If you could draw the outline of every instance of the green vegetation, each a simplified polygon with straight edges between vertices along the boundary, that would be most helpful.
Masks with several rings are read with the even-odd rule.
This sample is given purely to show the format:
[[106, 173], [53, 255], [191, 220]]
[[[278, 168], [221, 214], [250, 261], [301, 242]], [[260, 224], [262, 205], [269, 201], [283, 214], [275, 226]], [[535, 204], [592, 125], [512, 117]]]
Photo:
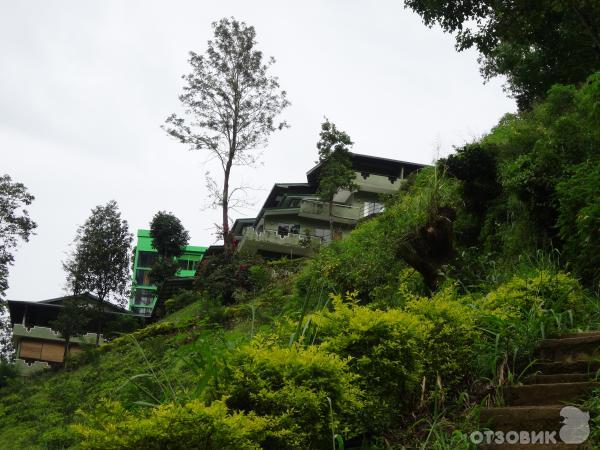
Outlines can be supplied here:
[[[469, 448], [467, 436], [477, 425], [478, 409], [483, 405], [502, 405], [502, 388], [517, 381], [534, 360], [534, 349], [540, 339], [573, 330], [600, 329], [599, 267], [599, 214], [600, 72], [578, 86], [553, 84], [542, 101], [540, 92], [526, 91], [538, 100], [525, 112], [508, 115], [486, 136], [459, 149], [452, 156], [408, 179], [399, 193], [386, 199], [386, 211], [361, 223], [346, 239], [329, 244], [308, 260], [265, 261], [229, 255], [205, 260], [199, 270], [198, 286], [166, 302], [167, 318], [85, 352], [64, 368], [17, 380], [6, 366], [0, 366], [0, 447], [32, 449], [164, 449], [202, 448], [207, 449], [335, 449]], [[254, 44], [254, 29], [227, 19], [214, 26], [218, 39]], [[504, 50], [491, 46], [486, 65], [503, 61], [519, 44], [520, 34]], [[468, 10], [445, 27], [455, 30], [464, 19], [487, 17], [484, 12]], [[514, 92], [527, 88], [529, 81], [511, 74]], [[276, 96], [269, 110], [273, 116], [285, 106], [284, 97]], [[207, 61], [193, 54], [199, 74]], [[588, 403], [594, 412], [600, 403], [596, 394]], [[589, 443], [597, 448], [600, 437], [596, 432]], [[257, 138], [273, 131], [271, 121]], [[175, 128], [183, 123], [173, 116], [169, 121]], [[440, 20], [434, 11], [427, 21]], [[267, 65], [256, 68], [264, 77]], [[170, 132], [185, 142], [188, 137]]]
[[340, 190], [344, 190], [352, 192], [356, 189], [355, 178], [355, 173], [352, 169], [352, 163], [350, 158], [349, 149], [353, 144], [349, 135], [343, 131], [337, 129], [336, 125], [325, 119], [321, 126], [320, 138], [317, 143], [319, 168], [318, 183], [318, 188], [317, 192], [321, 200], [328, 203], [329, 207], [329, 224], [330, 238], [333, 238], [334, 232], [333, 219], [332, 215], [334, 197]]
[[184, 252], [185, 247], [189, 244], [189, 234], [181, 222], [174, 214], [163, 211], [159, 211], [154, 216], [150, 224], [150, 235], [152, 238], [152, 246], [157, 252], [158, 257], [151, 270], [149, 275], [151, 282], [159, 286], [167, 279], [174, 276], [180, 268], [175, 258], [180, 257]]
[[263, 58], [263, 54], [257, 47], [255, 28], [233, 18], [224, 18], [212, 24], [214, 36], [207, 44], [207, 51], [203, 56], [190, 51], [191, 73], [183, 77], [186, 83], [179, 98], [186, 113], [182, 116], [173, 114], [168, 117], [163, 128], [168, 134], [191, 149], [204, 151], [219, 162], [219, 168], [222, 173], [222, 179], [215, 179], [206, 171], [206, 187], [212, 206], [222, 209], [222, 220], [219, 230], [224, 242], [225, 253], [230, 257], [233, 252], [233, 238], [229, 229], [229, 209], [241, 206], [244, 202], [245, 187], [230, 185], [230, 176], [236, 165], [252, 166], [260, 156], [259, 150], [266, 144], [271, 133], [286, 127], [286, 121], [277, 123], [276, 118], [289, 104], [285, 91], [280, 90], [278, 78], [271, 74], [271, 67], [275, 62], [274, 58]]
[[[30, 205], [35, 198], [22, 183], [13, 182], [11, 177], [6, 174], [0, 177], [0, 364], [4, 365], [7, 361], [11, 360], [13, 351], [11, 339], [10, 324], [6, 315], [5, 294], [8, 289], [8, 277], [9, 269], [14, 263], [14, 252], [20, 240], [27, 242], [38, 225], [29, 217], [26, 207]], [[4, 367], [0, 366], [0, 372], [5, 373]], [[0, 375], [1, 380], [4, 375]]]

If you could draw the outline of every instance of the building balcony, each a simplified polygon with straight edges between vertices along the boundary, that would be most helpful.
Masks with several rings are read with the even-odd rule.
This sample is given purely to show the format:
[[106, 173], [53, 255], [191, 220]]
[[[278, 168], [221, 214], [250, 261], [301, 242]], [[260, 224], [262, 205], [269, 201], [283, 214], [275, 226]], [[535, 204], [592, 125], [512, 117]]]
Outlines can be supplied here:
[[[33, 326], [29, 328], [20, 324], [14, 324], [13, 329], [13, 337], [36, 339], [54, 341], [64, 341], [60, 334], [48, 327]], [[94, 344], [96, 343], [96, 333], [88, 333], [82, 336], [72, 337], [70, 341], [73, 343]], [[99, 344], [104, 342], [103, 336], [101, 334], [100, 336]]]
[[50, 366], [47, 362], [41, 361], [26, 362], [24, 359], [17, 358], [14, 364], [18, 374], [22, 376], [29, 376], [43, 371], [50, 368]]
[[[303, 199], [300, 204], [299, 216], [302, 217], [329, 222], [329, 203], [311, 199]], [[331, 217], [334, 222], [354, 225], [361, 217], [361, 209], [355, 206], [333, 203]]]
[[357, 175], [354, 181], [357, 186], [359, 191], [368, 192], [376, 194], [393, 194], [399, 191], [400, 187], [404, 181], [401, 177], [398, 178], [364, 173], [366, 174], [357, 174]]
[[244, 229], [242, 238], [237, 247], [238, 251], [246, 253], [267, 252], [279, 253], [291, 256], [307, 256], [312, 255], [317, 248], [321, 245], [321, 238], [314, 236], [290, 233], [283, 235], [274, 230], [265, 230], [261, 232], [257, 232], [252, 228], [249, 227]]

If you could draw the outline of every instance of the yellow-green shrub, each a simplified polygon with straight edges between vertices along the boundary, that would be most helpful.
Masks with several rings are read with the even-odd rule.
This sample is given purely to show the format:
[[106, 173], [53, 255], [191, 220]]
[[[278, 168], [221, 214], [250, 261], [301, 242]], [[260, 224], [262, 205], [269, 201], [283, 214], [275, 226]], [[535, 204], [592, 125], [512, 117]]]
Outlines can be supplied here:
[[422, 345], [424, 371], [429, 389], [433, 389], [439, 375], [443, 387], [451, 389], [457, 387], [471, 375], [475, 359], [473, 344], [481, 336], [477, 328], [475, 310], [457, 300], [455, 292], [451, 287], [438, 292], [433, 298], [415, 298], [407, 303], [406, 310], [427, 322], [427, 336]]
[[304, 348], [296, 346], [289, 348], [244, 346], [238, 350], [230, 363], [230, 372], [226, 385], [219, 393], [224, 394], [227, 406], [234, 410], [254, 413], [258, 416], [268, 418], [273, 425], [271, 433], [261, 445], [265, 448], [321, 448], [331, 441], [331, 413], [328, 398], [332, 402], [334, 429], [342, 429], [345, 425], [344, 418], [360, 407], [360, 392], [353, 383], [355, 376], [349, 372], [346, 360], [325, 352], [315, 346]]
[[268, 419], [255, 416], [254, 414], [230, 413], [223, 402], [217, 401], [206, 407], [202, 401], [195, 400], [183, 405], [167, 404], [148, 410], [146, 414], [141, 416], [127, 410], [118, 402], [106, 401], [91, 414], [82, 414], [82, 422], [72, 426], [72, 430], [81, 438], [80, 447], [89, 450], [143, 449], [147, 450], [203, 449], [209, 450], [260, 449], [259, 441], [264, 440], [269, 424]]
[[523, 318], [532, 310], [537, 310], [541, 316], [543, 310], [551, 310], [557, 313], [571, 311], [575, 314], [583, 312], [585, 305], [585, 294], [578, 281], [568, 274], [562, 272], [554, 273], [544, 270], [539, 270], [529, 276], [515, 276], [509, 281], [486, 295], [480, 303], [482, 308], [501, 318]]
[[320, 313], [312, 318], [318, 326], [317, 337], [321, 340], [323, 349], [349, 359], [349, 366], [352, 371], [360, 376], [358, 383], [365, 393], [365, 405], [358, 418], [363, 431], [379, 432], [389, 425], [393, 417], [399, 415], [413, 397], [422, 375], [421, 347], [428, 330], [428, 324], [417, 317], [398, 309], [376, 310], [354, 304], [352, 293], [343, 302], [341, 296], [332, 295], [333, 310]]

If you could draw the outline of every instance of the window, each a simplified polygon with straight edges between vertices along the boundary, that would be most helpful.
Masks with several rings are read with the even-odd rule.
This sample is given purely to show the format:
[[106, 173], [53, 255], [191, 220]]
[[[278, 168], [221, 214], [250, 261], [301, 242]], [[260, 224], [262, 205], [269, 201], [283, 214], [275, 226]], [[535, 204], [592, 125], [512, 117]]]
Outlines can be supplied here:
[[278, 224], [277, 233], [278, 235], [283, 236], [281, 237], [286, 236], [291, 233], [292, 234], [299, 234], [300, 232], [300, 225], [298, 224]]
[[152, 310], [151, 308], [137, 307], [133, 307], [132, 310], [133, 313], [147, 316], [151, 315]]
[[297, 208], [301, 205], [300, 204], [301, 199], [297, 198], [292, 198], [289, 203], [289, 208]]
[[200, 261], [196, 261], [184, 259], [179, 259], [178, 262], [180, 270], [192, 271], [196, 270], [197, 267]]
[[147, 286], [152, 284], [149, 277], [150, 273], [150, 270], [144, 269], [138, 269], [136, 272], [135, 278], [136, 284], [140, 285]]
[[363, 213], [363, 217], [368, 217], [368, 216], [380, 213], [384, 210], [384, 208], [383, 204], [376, 202], [365, 202], [364, 204]]
[[277, 234], [283, 237], [283, 236], [287, 236], [289, 233], [289, 225], [287, 224], [278, 224]]
[[157, 253], [144, 251], [140, 251], [138, 254], [138, 258], [137, 265], [138, 267], [151, 268], [156, 261], [158, 257]]
[[153, 303], [154, 299], [154, 291], [146, 289], [138, 289], [135, 294], [134, 304], [137, 305], [150, 305]]

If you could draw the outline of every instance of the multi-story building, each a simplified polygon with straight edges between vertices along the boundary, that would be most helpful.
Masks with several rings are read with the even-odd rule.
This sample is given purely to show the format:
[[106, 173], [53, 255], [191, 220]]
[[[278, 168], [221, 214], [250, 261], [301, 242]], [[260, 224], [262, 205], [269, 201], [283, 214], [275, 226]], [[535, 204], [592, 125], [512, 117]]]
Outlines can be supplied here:
[[[85, 344], [92, 345], [96, 344], [96, 333], [98, 316], [97, 312], [91, 312], [98, 308], [99, 299], [90, 293], [85, 293], [78, 295], [66, 296], [37, 302], [9, 300], [7, 301], [16, 353], [15, 366], [21, 375], [29, 375], [55, 365], [60, 365], [64, 362], [65, 346], [65, 341], [59, 333], [52, 329], [52, 322], [56, 320], [64, 306], [65, 301], [76, 301], [89, 308], [88, 333], [70, 338], [69, 353], [75, 354], [81, 351], [81, 346]], [[102, 303], [102, 324], [104, 329], [111, 328], [115, 331], [124, 331], [122, 327], [128, 322], [120, 320], [124, 316], [134, 316], [131, 312], [110, 303]], [[104, 336], [100, 334], [99, 343], [104, 343]], [[145, 319], [140, 317], [136, 319], [140, 324]]]
[[[149, 230], [138, 230], [137, 235], [137, 243], [134, 251], [132, 293], [130, 300], [129, 308], [133, 313], [150, 316], [155, 305], [157, 297], [157, 287], [151, 283], [149, 276], [152, 267], [158, 256], [157, 252], [152, 245], [152, 240]], [[179, 269], [175, 276], [180, 277], [193, 277], [196, 272], [196, 268], [198, 264], [202, 259], [207, 247], [193, 246], [186, 246], [182, 255], [177, 260], [179, 265]]]
[[239, 252], [256, 253], [275, 257], [285, 255], [292, 257], [310, 255], [321, 245], [333, 239], [338, 239], [349, 233], [359, 221], [383, 210], [381, 195], [397, 193], [407, 176], [425, 166], [420, 164], [351, 153], [352, 165], [355, 175], [356, 191], [338, 191], [333, 201], [331, 218], [334, 225], [333, 235], [331, 235], [330, 224], [329, 204], [320, 200], [317, 194], [319, 175], [321, 163], [307, 171], [307, 183], [275, 183], [256, 219], [239, 219], [233, 224], [232, 231], [236, 236], [237, 248]]

